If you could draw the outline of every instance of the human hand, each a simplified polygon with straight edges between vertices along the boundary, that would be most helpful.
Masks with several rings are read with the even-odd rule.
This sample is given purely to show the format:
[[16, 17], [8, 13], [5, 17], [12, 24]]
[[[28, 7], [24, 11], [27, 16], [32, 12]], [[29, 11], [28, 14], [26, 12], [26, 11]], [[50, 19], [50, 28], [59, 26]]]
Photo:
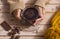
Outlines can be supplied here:
[[34, 25], [38, 25], [43, 19], [45, 14], [45, 9], [41, 7], [39, 7], [39, 14], [40, 18], [36, 19], [35, 23], [34, 24]]
[[15, 18], [19, 20], [21, 20], [21, 18], [20, 13], [21, 15], [21, 9], [17, 9], [12, 12], [12, 13]]

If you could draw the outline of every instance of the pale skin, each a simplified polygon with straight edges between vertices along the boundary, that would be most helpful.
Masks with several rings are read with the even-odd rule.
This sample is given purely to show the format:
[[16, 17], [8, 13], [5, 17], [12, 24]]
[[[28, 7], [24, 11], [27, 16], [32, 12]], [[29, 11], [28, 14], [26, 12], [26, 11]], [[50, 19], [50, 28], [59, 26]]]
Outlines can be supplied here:
[[[49, 0], [45, 0], [45, 1], [41, 0], [41, 3], [40, 0], [37, 0], [37, 3], [36, 4], [37, 4], [37, 6], [39, 6], [39, 15], [40, 15], [40, 18], [36, 19], [35, 23], [33, 24], [36, 25], [39, 24], [41, 20], [42, 21], [43, 18], [44, 18], [44, 15], [45, 15], [45, 6], [42, 5], [44, 5], [47, 4], [49, 2]], [[20, 8], [18, 9], [18, 8], [15, 10], [13, 11], [13, 14], [15, 16], [15, 18], [17, 18], [18, 20], [21, 20], [21, 17], [20, 17], [21, 12], [22, 12]], [[28, 2], [26, 3], [26, 7], [30, 7], [34, 1], [34, 0], [33, 1], [31, 0], [31, 1], [29, 0], [30, 2]], [[15, 7], [16, 8], [17, 6], [16, 7], [14, 6], [13, 9]], [[18, 4], [20, 3], [21, 4], [20, 2], [19, 3], [17, 2]], [[14, 1], [13, 1], [15, 3]], [[42, 8], [42, 7], [44, 7]], [[11, 1], [10, 1], [11, 2]], [[32, 2], [31, 2], [32, 1]], [[41, 6], [41, 7], [40, 6]], [[11, 10], [12, 10], [12, 9]]]
[[[40, 7], [39, 8], [40, 12], [39, 10], [40, 14], [39, 12], [40, 18], [36, 19], [36, 20], [34, 24], [35, 25], [39, 24], [39, 23], [43, 18], [45, 14], [45, 9]], [[15, 17], [19, 20], [21, 20], [20, 13], [21, 13], [21, 9], [18, 9], [13, 13]]]

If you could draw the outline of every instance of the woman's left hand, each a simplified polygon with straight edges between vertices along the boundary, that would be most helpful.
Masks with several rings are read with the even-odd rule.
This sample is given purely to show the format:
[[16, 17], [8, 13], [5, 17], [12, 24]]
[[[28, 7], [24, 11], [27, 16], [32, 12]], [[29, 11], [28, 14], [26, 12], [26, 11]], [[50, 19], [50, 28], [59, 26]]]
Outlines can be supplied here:
[[45, 14], [45, 9], [41, 7], [39, 7], [39, 12], [40, 18], [36, 19], [35, 23], [34, 24], [34, 25], [38, 25], [43, 19]]

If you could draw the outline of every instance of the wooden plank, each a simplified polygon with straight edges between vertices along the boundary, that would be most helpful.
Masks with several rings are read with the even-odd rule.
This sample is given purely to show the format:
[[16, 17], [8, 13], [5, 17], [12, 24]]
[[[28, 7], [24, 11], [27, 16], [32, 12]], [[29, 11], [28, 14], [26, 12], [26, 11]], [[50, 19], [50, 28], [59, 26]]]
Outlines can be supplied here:
[[56, 3], [60, 3], [60, 0], [51, 0], [50, 3], [52, 4]]
[[45, 8], [46, 12], [56, 12], [57, 8], [59, 5], [47, 5]]
[[[20, 35], [43, 35], [45, 31], [50, 25], [49, 26], [47, 25], [40, 25], [37, 27], [38, 26], [26, 28], [22, 31], [20, 31]], [[9, 32], [5, 30], [4, 29], [1, 25], [0, 28], [0, 35], [8, 35]], [[47, 28], [47, 26], [48, 26], [48, 27]]]
[[4, 36], [0, 37], [0, 39], [9, 39], [11, 37], [2, 37]]
[[0, 5], [0, 12], [9, 12], [9, 6], [7, 5]]
[[[18, 39], [43, 39], [43, 37], [28, 37], [24, 36], [26, 37], [21, 37]], [[8, 37], [0, 37], [0, 39], [9, 39], [11, 37], [6, 36]]]
[[6, 5], [7, 4], [8, 4], [7, 0], [0, 0], [0, 4]]

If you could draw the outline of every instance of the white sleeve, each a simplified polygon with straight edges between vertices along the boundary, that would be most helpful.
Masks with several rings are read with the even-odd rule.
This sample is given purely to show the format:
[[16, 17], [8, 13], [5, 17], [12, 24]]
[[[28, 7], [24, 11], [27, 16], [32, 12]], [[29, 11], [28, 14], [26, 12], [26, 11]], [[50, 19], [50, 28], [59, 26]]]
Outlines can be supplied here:
[[26, 1], [25, 6], [30, 6], [34, 5], [37, 0], [27, 0], [27, 3]]
[[37, 0], [35, 4], [36, 5], [40, 6], [45, 8], [45, 4], [50, 1], [48, 0]]
[[23, 1], [24, 0], [8, 0], [8, 2], [10, 5], [10, 13], [13, 13], [11, 12], [15, 10], [16, 9], [20, 9], [18, 8], [22, 9], [26, 6], [23, 5], [25, 5]]

